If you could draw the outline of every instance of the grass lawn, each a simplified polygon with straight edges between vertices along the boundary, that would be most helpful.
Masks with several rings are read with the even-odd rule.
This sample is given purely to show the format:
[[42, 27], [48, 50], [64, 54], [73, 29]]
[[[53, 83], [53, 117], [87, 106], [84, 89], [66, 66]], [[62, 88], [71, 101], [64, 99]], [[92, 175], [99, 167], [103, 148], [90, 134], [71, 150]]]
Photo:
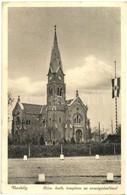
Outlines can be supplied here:
[[115, 156], [100, 156], [100, 160], [96, 160], [94, 156], [88, 157], [90, 156], [84, 157], [67, 157], [66, 156], [64, 160], [60, 160], [58, 157], [50, 158], [29, 158], [26, 162], [22, 159], [9, 159], [8, 162], [8, 183], [11, 184], [33, 184], [38, 181], [38, 174], [42, 174], [41, 173], [45, 174], [47, 184], [102, 184], [107, 183], [106, 178], [106, 176], [108, 172], [112, 172], [114, 175], [114, 182], [112, 183], [120, 183], [121, 181], [121, 156], [113, 155]]

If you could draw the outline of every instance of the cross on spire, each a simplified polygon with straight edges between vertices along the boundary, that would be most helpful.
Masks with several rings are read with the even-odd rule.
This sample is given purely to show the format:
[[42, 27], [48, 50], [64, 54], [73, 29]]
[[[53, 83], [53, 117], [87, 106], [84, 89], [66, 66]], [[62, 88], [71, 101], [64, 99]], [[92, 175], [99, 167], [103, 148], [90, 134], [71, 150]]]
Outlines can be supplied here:
[[56, 33], [56, 25], [54, 25], [54, 29]]
[[56, 29], [56, 25], [54, 25], [54, 32], [55, 30], [54, 37], [54, 45], [57, 45], [57, 48], [58, 46], [57, 43], [58, 45], [57, 41], [57, 36]]
[[18, 102], [20, 102], [20, 96], [18, 94]]
[[76, 97], [79, 97], [79, 94], [77, 89], [76, 92]]

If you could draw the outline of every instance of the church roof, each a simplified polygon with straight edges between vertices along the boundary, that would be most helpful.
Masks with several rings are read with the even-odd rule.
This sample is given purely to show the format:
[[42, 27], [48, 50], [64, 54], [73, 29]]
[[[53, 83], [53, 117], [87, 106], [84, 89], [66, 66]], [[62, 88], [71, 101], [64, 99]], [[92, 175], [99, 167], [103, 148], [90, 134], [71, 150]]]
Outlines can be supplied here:
[[60, 67], [63, 73], [61, 58], [60, 53], [61, 52], [59, 52], [57, 39], [56, 26], [55, 26], [54, 41], [53, 47], [51, 55], [50, 65], [49, 70], [50, 71], [53, 73], [57, 73], [58, 71]]
[[69, 105], [75, 100], [73, 99], [68, 99], [70, 100], [66, 100], [66, 104]]
[[75, 102], [82, 105], [84, 108], [85, 109], [87, 110], [88, 109], [87, 105], [84, 104], [79, 96], [78, 91], [76, 91], [76, 97], [77, 98], [73, 99], [66, 100], [66, 105], [69, 106], [73, 105], [74, 101]]
[[24, 109], [24, 107], [22, 103], [18, 101], [18, 103], [20, 106], [23, 111]]
[[42, 107], [42, 105], [38, 105], [32, 104], [22, 103], [23, 107], [24, 107], [24, 111], [28, 113], [40, 114]]
[[40, 114], [45, 114], [47, 109], [47, 105], [42, 105], [41, 109]]

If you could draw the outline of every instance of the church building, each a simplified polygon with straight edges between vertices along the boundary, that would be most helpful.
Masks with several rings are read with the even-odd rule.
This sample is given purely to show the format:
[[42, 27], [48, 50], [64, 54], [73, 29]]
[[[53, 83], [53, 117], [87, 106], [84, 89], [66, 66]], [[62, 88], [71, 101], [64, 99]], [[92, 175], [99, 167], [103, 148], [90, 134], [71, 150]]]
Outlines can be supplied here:
[[39, 143], [43, 140], [48, 143], [57, 143], [61, 141], [75, 142], [79, 143], [80, 142], [86, 142], [90, 140], [90, 120], [87, 116], [88, 109], [87, 105], [84, 104], [79, 95], [78, 90], [76, 92], [74, 99], [66, 100], [66, 92], [65, 75], [63, 69], [61, 58], [58, 46], [57, 36], [56, 29], [55, 25], [54, 39], [53, 48], [51, 54], [49, 69], [47, 76], [48, 76], [47, 91], [47, 105], [36, 105], [32, 104], [22, 103], [19, 96], [13, 112], [12, 135], [17, 137], [20, 143], [26, 143], [26, 140], [35, 143]]

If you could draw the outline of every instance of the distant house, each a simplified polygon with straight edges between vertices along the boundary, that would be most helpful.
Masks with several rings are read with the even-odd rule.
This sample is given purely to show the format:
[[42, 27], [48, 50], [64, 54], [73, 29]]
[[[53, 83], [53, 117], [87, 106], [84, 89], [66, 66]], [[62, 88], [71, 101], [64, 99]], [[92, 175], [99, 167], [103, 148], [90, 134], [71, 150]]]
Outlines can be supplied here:
[[101, 133], [101, 131], [99, 135], [99, 131], [93, 131], [95, 132], [91, 132], [91, 141], [97, 142], [101, 142], [105, 140], [107, 138], [107, 134], [105, 133]]
[[[86, 142], [90, 140], [90, 120], [87, 116], [88, 108], [83, 102], [80, 97], [78, 91], [76, 91], [75, 99], [66, 100], [66, 85], [64, 81], [65, 73], [64, 75], [62, 64], [60, 53], [58, 47], [58, 43], [57, 39], [56, 28], [55, 28], [53, 48], [51, 53], [51, 57], [49, 69], [48, 73], [47, 96], [47, 105], [38, 105], [22, 103], [19, 96], [17, 102], [13, 111], [13, 125], [12, 132], [15, 137], [16, 135], [20, 142], [25, 142], [25, 140], [29, 141], [33, 140], [39, 143], [43, 138], [47, 142], [57, 142], [61, 140], [71, 141], [72, 139], [78, 142]], [[71, 78], [73, 80], [73, 74]]]

